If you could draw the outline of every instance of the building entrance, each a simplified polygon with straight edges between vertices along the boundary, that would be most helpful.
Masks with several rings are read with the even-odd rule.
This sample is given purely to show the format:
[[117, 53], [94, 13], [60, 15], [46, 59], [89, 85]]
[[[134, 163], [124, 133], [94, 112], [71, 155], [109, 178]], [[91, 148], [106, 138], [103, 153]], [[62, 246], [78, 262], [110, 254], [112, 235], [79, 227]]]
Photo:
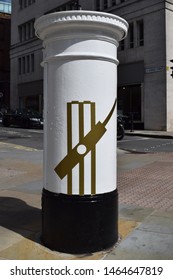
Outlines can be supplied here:
[[142, 111], [142, 88], [141, 84], [137, 84], [139, 85], [132, 85], [122, 86], [118, 87], [118, 94], [117, 92], [118, 100], [118, 114], [120, 114], [128, 116], [130, 120], [133, 118], [134, 123], [142, 124], [143, 120]]

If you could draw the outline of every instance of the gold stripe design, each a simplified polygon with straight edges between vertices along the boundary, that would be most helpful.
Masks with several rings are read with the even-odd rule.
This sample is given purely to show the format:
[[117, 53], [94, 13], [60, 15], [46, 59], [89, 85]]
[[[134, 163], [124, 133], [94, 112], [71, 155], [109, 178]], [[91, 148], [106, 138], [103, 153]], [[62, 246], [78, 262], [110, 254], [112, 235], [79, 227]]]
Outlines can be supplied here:
[[[91, 193], [92, 195], [96, 194], [96, 147], [94, 146], [91, 151]], [[91, 105], [91, 131], [94, 128], [95, 124], [95, 103], [92, 102]]]
[[[71, 103], [67, 103], [67, 147], [68, 153], [70, 153], [72, 149], [72, 110]], [[72, 195], [72, 169], [70, 170], [69, 171], [67, 175], [67, 193], [68, 195]]]
[[[90, 105], [90, 118], [91, 130], [94, 128], [95, 124], [95, 104], [94, 102], [86, 101], [82, 102], [74, 101], [70, 103], [67, 103], [67, 145], [68, 155], [72, 150], [72, 111], [73, 105], [78, 105], [78, 114], [79, 122], [78, 120], [79, 126], [79, 143], [81, 143], [85, 135], [84, 134], [84, 105]], [[91, 150], [91, 193], [92, 195], [96, 194], [96, 149], [94, 145]], [[84, 156], [81, 156], [79, 162], [79, 195], [83, 196], [84, 194]], [[72, 169], [68, 171], [67, 178], [67, 193], [68, 195], [72, 195]]]
[[[84, 104], [80, 102], [79, 104], [78, 102], [79, 110], [79, 143], [81, 142], [84, 136], [84, 106], [83, 106]], [[84, 195], [84, 157], [81, 157], [79, 163], [79, 195]]]

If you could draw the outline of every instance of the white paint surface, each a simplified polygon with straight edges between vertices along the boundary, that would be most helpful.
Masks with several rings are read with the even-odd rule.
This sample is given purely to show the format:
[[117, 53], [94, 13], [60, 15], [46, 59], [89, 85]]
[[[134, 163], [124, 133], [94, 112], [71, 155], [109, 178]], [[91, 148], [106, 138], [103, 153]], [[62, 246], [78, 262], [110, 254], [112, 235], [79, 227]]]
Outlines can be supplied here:
[[[36, 21], [35, 26], [37, 35], [44, 41], [44, 60], [43, 64], [45, 73], [44, 78], [44, 106], [45, 126], [44, 139], [45, 143], [44, 158], [44, 187], [50, 191], [57, 193], [63, 193], [67, 194], [67, 175], [62, 179], [58, 176], [54, 169], [64, 158], [68, 154], [67, 145], [67, 103], [76, 101], [80, 102], [89, 101], [95, 103], [95, 124], [99, 122], [103, 123], [112, 108], [117, 95], [117, 51], [118, 41], [122, 39], [126, 34], [128, 25], [124, 20], [114, 15], [96, 12], [80, 11], [71, 11], [46, 15]], [[116, 109], [106, 127], [106, 132], [95, 146], [96, 150], [96, 194], [104, 193], [112, 191], [116, 189]], [[84, 156], [84, 194], [91, 194], [91, 152], [85, 155], [85, 148], [79, 140], [79, 134], [78, 105], [72, 104], [72, 148], [80, 142], [81, 147], [78, 147], [78, 153]], [[79, 194], [79, 163], [72, 169], [72, 194]], [[84, 136], [91, 130], [90, 115], [90, 105], [84, 104]]]

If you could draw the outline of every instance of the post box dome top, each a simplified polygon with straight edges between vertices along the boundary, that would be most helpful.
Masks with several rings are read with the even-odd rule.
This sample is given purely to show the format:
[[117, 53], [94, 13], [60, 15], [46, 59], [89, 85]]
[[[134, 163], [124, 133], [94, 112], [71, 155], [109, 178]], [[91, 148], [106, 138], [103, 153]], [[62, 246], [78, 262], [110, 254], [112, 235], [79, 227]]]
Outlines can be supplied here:
[[122, 18], [118, 16], [112, 14], [100, 12], [90, 11], [76, 10], [72, 10], [74, 11], [57, 12], [45, 15], [39, 18], [35, 22], [35, 28], [37, 37], [43, 40], [51, 36], [55, 36], [56, 32], [71, 30], [78, 32], [79, 31], [88, 31], [86, 30], [92, 31], [96, 33], [102, 33], [102, 35], [110, 33], [112, 37], [119, 41], [125, 38], [127, 34], [128, 28], [128, 23]]

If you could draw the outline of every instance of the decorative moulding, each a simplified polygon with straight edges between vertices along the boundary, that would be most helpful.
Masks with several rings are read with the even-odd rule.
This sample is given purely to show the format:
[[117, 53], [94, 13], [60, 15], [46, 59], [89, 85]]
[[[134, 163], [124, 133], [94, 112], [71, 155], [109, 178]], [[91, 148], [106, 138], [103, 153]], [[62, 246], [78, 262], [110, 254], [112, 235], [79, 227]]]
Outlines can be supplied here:
[[115, 15], [101, 12], [89, 11], [76, 11], [72, 10], [74, 11], [59, 12], [53, 13], [46, 15], [45, 15], [40, 18], [36, 20], [35, 24], [36, 34], [40, 39], [44, 40], [45, 38], [51, 31], [54, 32], [54, 30], [55, 26], [59, 25], [59, 28], [70, 28], [71, 26], [78, 25], [80, 22], [80, 29], [86, 26], [89, 26], [94, 29], [94, 27], [98, 27], [102, 28], [104, 33], [104, 29], [109, 32], [109, 31], [115, 33], [117, 37], [117, 30], [118, 32], [118, 40], [121, 40], [125, 38], [127, 34], [128, 27], [128, 23], [123, 19]]

